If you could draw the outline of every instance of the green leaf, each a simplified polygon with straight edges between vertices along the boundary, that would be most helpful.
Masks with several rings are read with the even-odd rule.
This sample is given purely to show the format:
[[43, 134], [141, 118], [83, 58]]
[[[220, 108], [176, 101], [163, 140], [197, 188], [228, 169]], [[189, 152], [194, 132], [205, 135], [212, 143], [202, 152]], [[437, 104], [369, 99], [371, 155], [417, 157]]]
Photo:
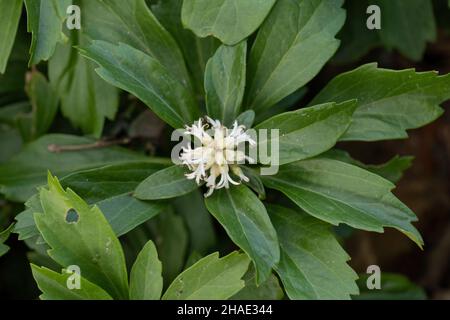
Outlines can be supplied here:
[[255, 123], [259, 123], [265, 120], [281, 113], [285, 112], [289, 109], [294, 109], [298, 108], [301, 100], [307, 92], [307, 87], [302, 87], [293, 93], [289, 95], [275, 105], [268, 109], [262, 112], [258, 112], [255, 119]]
[[140, 201], [129, 195], [125, 194], [106, 199], [97, 203], [98, 206], [102, 211], [118, 237], [124, 235], [138, 226], [158, 215], [167, 209], [167, 204], [159, 202], [148, 202]]
[[247, 271], [249, 263], [248, 256], [234, 252], [226, 257], [220, 258], [218, 253], [214, 253], [202, 259], [179, 275], [172, 283], [163, 296], [162, 300], [225, 300], [230, 298], [244, 287], [245, 282], [241, 279]]
[[374, 173], [394, 183], [398, 182], [402, 177], [404, 172], [411, 167], [414, 157], [404, 157], [396, 156], [387, 162], [383, 164], [379, 165], [367, 165], [359, 161], [352, 158], [349, 153], [338, 149], [334, 149], [322, 155], [325, 157], [355, 165], [362, 168]]
[[[57, 263], [51, 259], [47, 252], [49, 250], [49, 246], [45, 242], [41, 236], [39, 236], [34, 238], [30, 239], [24, 241], [26, 245], [31, 251], [28, 251], [26, 255], [30, 263], [39, 266], [47, 268], [51, 270], [57, 271], [61, 270], [61, 266]], [[82, 271], [80, 270], [76, 270], [76, 266], [72, 266], [72, 268], [68, 268], [72, 274], [77, 271]], [[75, 278], [71, 278], [72, 282], [70, 283], [75, 284]], [[61, 273], [66, 273], [63, 269]]]
[[217, 241], [211, 215], [210, 215], [205, 206], [203, 196], [199, 190], [196, 190], [188, 194], [175, 199], [173, 203], [175, 209], [178, 214], [183, 217], [186, 225], [189, 231], [190, 251], [195, 251], [200, 254], [206, 254], [209, 250], [215, 246]]
[[433, 0], [434, 15], [438, 28], [444, 30], [444, 33], [448, 33], [450, 29], [450, 0], [449, 1], [445, 0]]
[[239, 115], [236, 119], [239, 125], [242, 125], [249, 129], [252, 127], [255, 120], [255, 112], [252, 110], [247, 110]]
[[269, 206], [269, 212], [280, 239], [281, 253], [281, 260], [276, 269], [280, 276], [289, 299], [334, 299], [349, 299], [351, 295], [358, 295], [358, 288], [355, 282], [358, 276], [346, 263], [350, 258], [335, 238], [329, 225], [304, 213], [278, 206]]
[[132, 196], [132, 193], [138, 184], [147, 176], [165, 167], [166, 164], [158, 162], [158, 159], [150, 159], [146, 162], [132, 162], [115, 165], [111, 165], [100, 168], [92, 169], [72, 174], [62, 179], [63, 186], [68, 187], [74, 190], [90, 204], [96, 204], [104, 214], [112, 228], [118, 237], [123, 235], [167, 209], [167, 204], [162, 202], [154, 201], [141, 201]]
[[22, 4], [23, 0], [0, 0], [0, 42], [3, 44], [0, 48], [0, 74], [4, 74], [6, 69], [7, 64], [13, 47], [15, 38], [19, 23], [22, 11]]
[[168, 199], [173, 198], [187, 194], [197, 189], [198, 186], [194, 180], [188, 180], [185, 175], [187, 170], [181, 166], [176, 165], [157, 172], [151, 175], [136, 188], [134, 195], [137, 199], [144, 200], [151, 200]]
[[193, 251], [188, 257], [185, 264], [184, 269], [187, 269], [203, 258], [203, 256], [197, 252], [195, 251]]
[[191, 87], [189, 74], [186, 67], [183, 56], [177, 44], [169, 32], [161, 25], [147, 5], [145, 0], [103, 0], [97, 1], [83, 0], [83, 30], [85, 35], [90, 39], [107, 41], [111, 43], [124, 43], [147, 54], [164, 66], [170, 74], [172, 78], [177, 79], [184, 85], [189, 88]]
[[58, 100], [56, 94], [53, 89], [49, 84], [45, 76], [38, 72], [32, 72], [30, 75], [29, 82], [27, 83], [26, 90], [32, 106], [32, 112], [23, 116], [18, 116], [18, 124], [25, 141], [33, 140], [46, 133], [51, 126], [58, 110]]
[[421, 127], [437, 119], [444, 112], [438, 105], [450, 98], [450, 75], [438, 76], [436, 72], [423, 72], [417, 73], [411, 69], [399, 71], [377, 68], [377, 64], [367, 64], [349, 72], [341, 74], [331, 81], [315, 98], [310, 105], [331, 101], [342, 102], [352, 99], [358, 99], [358, 107], [353, 116], [353, 120], [349, 129], [340, 140], [372, 141], [407, 138], [407, 130]]
[[258, 145], [260, 149], [266, 146], [269, 151], [274, 145], [279, 144], [279, 164], [283, 165], [288, 163], [313, 157], [330, 149], [336, 144], [340, 136], [344, 134], [349, 127], [352, 119], [352, 115], [357, 106], [356, 101], [352, 100], [341, 104], [332, 103], [328, 103], [281, 114], [273, 117], [256, 126], [255, 130], [268, 129], [279, 129], [279, 137], [271, 133], [258, 139]]
[[275, 275], [271, 274], [269, 278], [262, 284], [259, 287], [256, 282], [256, 271], [252, 265], [244, 276], [245, 287], [231, 298], [233, 300], [279, 300], [283, 299], [284, 295], [283, 289], [280, 286], [278, 279]]
[[211, 197], [207, 198], [205, 203], [210, 212], [222, 225], [231, 239], [243, 250], [246, 252], [253, 261], [257, 271], [257, 280], [258, 284], [263, 283], [269, 276], [272, 269], [279, 260], [279, 249], [277, 235], [263, 204], [250, 189], [241, 185], [226, 189], [216, 190]]
[[379, 5], [381, 10], [381, 22], [382, 26], [379, 32], [381, 40], [386, 47], [398, 49], [403, 55], [413, 60], [417, 61], [421, 60], [426, 48], [427, 42], [435, 41], [436, 37], [436, 24], [433, 11], [432, 0], [398, 0], [394, 1], [388, 0], [376, 0], [375, 4]]
[[[24, 75], [28, 69], [28, 50], [29, 40], [27, 37], [25, 32], [19, 28], [9, 59], [6, 66], [6, 70], [4, 74], [0, 74], [0, 105], [7, 105], [16, 102], [20, 99], [25, 98], [23, 93], [25, 85], [25, 77], [16, 75]], [[8, 0], [4, 0], [2, 1], [8, 2]]]
[[248, 167], [244, 166], [240, 166], [241, 169], [244, 174], [249, 180], [248, 182], [244, 182], [244, 184], [251, 188], [252, 190], [256, 192], [261, 200], [263, 200], [266, 198], [266, 194], [264, 186], [260, 177], [258, 173], [254, 170]]
[[282, 166], [278, 174], [274, 176], [262, 176], [264, 184], [269, 188], [278, 190], [282, 192], [310, 215], [335, 225], [344, 223], [358, 229], [379, 232], [384, 232], [383, 227], [392, 227], [404, 233], [422, 248], [423, 242], [421, 236], [410, 222], [418, 220], [414, 213], [391, 193], [395, 185], [381, 177], [358, 167], [340, 161], [324, 158], [310, 159]]
[[27, 101], [23, 101], [25, 102], [18, 102], [9, 104], [1, 107], [0, 110], [0, 123], [5, 124], [9, 126], [15, 126], [17, 121], [17, 118], [21, 115], [30, 111], [31, 107], [30, 103]]
[[10, 248], [2, 243], [0, 243], [0, 257], [6, 254], [10, 249]]
[[48, 189], [41, 189], [40, 196], [43, 212], [34, 214], [36, 224], [45, 241], [51, 248], [48, 252], [50, 257], [64, 267], [75, 265], [79, 266], [82, 273], [85, 278], [107, 290], [109, 294], [116, 299], [128, 299], [128, 279], [124, 255], [119, 241], [101, 211], [95, 206], [91, 208], [77, 195], [71, 190], [64, 191], [57, 179], [49, 175]]
[[65, 37], [62, 31], [63, 22], [66, 17], [66, 10], [73, 0], [25, 0], [28, 20], [28, 31], [32, 33], [32, 41], [30, 50], [31, 56], [29, 63], [29, 65], [37, 64], [42, 60], [46, 61], [52, 56], [55, 50], [57, 43], [63, 41]]
[[143, 161], [130, 161], [116, 164], [112, 164], [97, 168], [84, 170], [65, 176], [61, 181], [64, 186], [76, 191], [83, 199], [89, 203], [97, 203], [113, 197], [127, 194], [130, 195], [139, 183], [148, 176], [165, 168], [170, 164], [170, 160], [166, 161], [161, 159], [144, 158]]
[[82, 130], [85, 134], [97, 137], [101, 136], [104, 124], [106, 118], [113, 120], [117, 111], [119, 104], [119, 93], [116, 88], [108, 84], [97, 75], [94, 69], [94, 63], [82, 57], [75, 52], [72, 46], [76, 45], [80, 46], [87, 43], [86, 36], [78, 30], [73, 30], [69, 37], [69, 43], [58, 45], [54, 54], [48, 64], [50, 81], [61, 101], [61, 110], [63, 115], [70, 120], [73, 126]]
[[279, 0], [261, 28], [251, 51], [249, 60], [247, 101], [246, 106], [258, 112], [265, 111], [310, 81], [333, 55], [339, 46], [339, 41], [334, 37], [345, 22], [345, 12], [341, 7], [344, 0]]
[[[381, 43], [378, 30], [372, 30], [367, 27], [367, 20], [369, 17], [367, 10], [370, 5], [375, 3], [374, 1], [368, 0], [346, 0], [344, 6], [347, 12], [348, 18], [344, 26], [337, 36], [337, 38], [341, 40], [341, 46], [332, 61], [340, 63], [351, 63], [361, 58], [372, 49], [382, 44]], [[382, 24], [382, 31], [387, 27]], [[382, 8], [381, 13], [383, 17], [384, 13]], [[390, 32], [397, 32], [394, 30], [390, 30]]]
[[0, 124], [0, 149], [3, 151], [0, 155], [0, 164], [1, 164], [11, 159], [12, 156], [18, 153], [21, 149], [23, 141], [20, 132], [16, 129], [9, 126]]
[[251, 35], [262, 23], [270, 11], [276, 0], [248, 0], [244, 1], [236, 0], [184, 0], [183, 5], [181, 18], [184, 26], [192, 30], [198, 36], [203, 38], [207, 36], [212, 35], [219, 39], [224, 43], [228, 45], [234, 45]]
[[[436, 26], [435, 17], [433, 11], [433, 6], [430, 0], [376, 0], [372, 1], [366, 0], [346, 0], [345, 5], [349, 19], [337, 37], [342, 40], [341, 48], [338, 52], [335, 60], [341, 63], [349, 63], [359, 59], [369, 52], [373, 48], [383, 46], [388, 49], [396, 49], [407, 58], [417, 61], [421, 59], [426, 49], [427, 42], [435, 41], [436, 37]], [[368, 29], [366, 23], [368, 18], [367, 9], [370, 5], [379, 5], [381, 12], [381, 29], [377, 30], [372, 30]]]
[[[96, 204], [103, 213], [114, 231], [118, 237], [123, 235], [167, 209], [167, 204], [155, 201], [149, 202], [140, 201], [130, 195], [138, 184], [150, 174], [163, 168], [165, 164], [150, 162], [133, 162], [114, 165], [109, 165], [104, 167], [80, 171], [69, 175], [61, 179], [61, 183], [64, 187], [72, 189], [90, 205]], [[19, 240], [28, 239], [39, 234], [34, 222], [33, 213], [42, 211], [38, 193], [29, 199], [26, 203], [27, 210], [20, 214], [16, 217], [17, 223], [13, 231], [19, 234]]]
[[[112, 0], [94, 1], [84, 0], [82, 4], [83, 10], [83, 28], [72, 33], [72, 43], [78, 46], [87, 46], [87, 39], [103, 40], [113, 43], [125, 43], [151, 56], [165, 66], [174, 79], [178, 79], [189, 88], [190, 81], [183, 57], [176, 43], [168, 32], [161, 26], [147, 6], [144, 0], [131, 0], [126, 2], [119, 0]], [[50, 63], [50, 75], [53, 83], [58, 84], [62, 101], [62, 111], [72, 122], [76, 127], [80, 127], [85, 133], [100, 136], [105, 118], [112, 119], [117, 109], [118, 103], [117, 90], [107, 84], [94, 72], [93, 63], [73, 53], [69, 46], [59, 47]]]
[[187, 87], [176, 78], [172, 77], [167, 68], [155, 59], [147, 55], [143, 52], [122, 43], [116, 45], [102, 41], [93, 41], [91, 45], [80, 50], [83, 55], [99, 64], [100, 68], [96, 69], [97, 73], [105, 80], [110, 83], [133, 94], [145, 103], [163, 120], [175, 128], [182, 128], [185, 124], [189, 124], [199, 118], [199, 111], [192, 94]]
[[220, 41], [213, 37], [201, 38], [197, 37], [189, 30], [184, 28], [181, 21], [181, 13], [183, 1], [177, 0], [167, 0], [163, 1], [158, 1], [158, 3], [152, 6], [152, 10], [158, 19], [177, 41], [182, 51], [186, 61], [189, 72], [194, 80], [194, 84], [197, 94], [202, 97], [204, 94], [204, 78], [206, 65], [209, 59], [215, 52], [220, 45]]
[[30, 239], [34, 237], [39, 237], [40, 235], [39, 231], [36, 226], [33, 216], [34, 212], [41, 212], [33, 209], [36, 208], [42, 208], [39, 197], [38, 195], [35, 195], [26, 202], [25, 205], [27, 209], [22, 212], [15, 217], [16, 223], [14, 229], [14, 233], [19, 235], [18, 239], [23, 241]]
[[399, 274], [383, 273], [381, 275], [381, 290], [368, 290], [367, 283], [368, 275], [362, 275], [358, 281], [361, 292], [359, 296], [354, 297], [355, 300], [425, 300], [427, 297], [426, 292], [420, 287], [412, 282], [404, 276]]
[[32, 196], [36, 191], [37, 187], [45, 184], [48, 169], [58, 176], [65, 176], [73, 172], [115, 164], [133, 161], [144, 161], [148, 158], [119, 147], [89, 148], [75, 152], [71, 151], [53, 152], [48, 150], [57, 147], [76, 147], [91, 146], [96, 140], [75, 136], [54, 134], [44, 136], [33, 142], [25, 146], [22, 151], [7, 162], [0, 165], [0, 192], [4, 194], [7, 199], [19, 202], [24, 202]]
[[209, 61], [206, 67], [205, 78], [206, 104], [208, 115], [214, 119], [220, 120], [224, 125], [229, 126], [235, 121], [239, 113], [244, 95], [246, 78], [246, 63], [247, 43], [244, 41], [233, 47], [223, 45], [219, 48], [213, 57]]
[[9, 237], [9, 236], [13, 229], [14, 225], [15, 224], [12, 224], [6, 229], [0, 232], [0, 243], [4, 243]]
[[170, 210], [163, 214], [159, 215], [154, 219], [148, 222], [149, 229], [152, 235], [158, 251], [159, 257], [162, 263], [163, 269], [163, 277], [166, 285], [170, 283], [183, 269], [187, 252], [189, 237], [183, 219]]
[[80, 289], [69, 289], [67, 285], [68, 278], [73, 274], [69, 273], [64, 273], [60, 274], [46, 268], [37, 266], [32, 264], [31, 267], [34, 279], [42, 293], [40, 297], [41, 300], [112, 300], [111, 296], [101, 288], [85, 279], [81, 276], [80, 280]]
[[163, 279], [161, 275], [162, 270], [162, 266], [159, 260], [155, 245], [152, 241], [149, 241], [139, 254], [132, 268], [130, 275], [130, 300], [159, 300], [161, 296], [163, 287]]

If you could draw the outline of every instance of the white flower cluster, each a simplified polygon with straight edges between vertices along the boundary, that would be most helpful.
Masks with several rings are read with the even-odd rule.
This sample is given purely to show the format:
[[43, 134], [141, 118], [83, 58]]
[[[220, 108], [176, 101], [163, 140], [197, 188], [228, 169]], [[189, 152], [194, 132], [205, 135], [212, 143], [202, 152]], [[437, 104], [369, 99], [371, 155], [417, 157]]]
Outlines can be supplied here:
[[[198, 139], [202, 146], [192, 149], [191, 147], [183, 148], [180, 158], [183, 164], [187, 166], [193, 172], [186, 175], [187, 179], [195, 180], [199, 186], [204, 180], [209, 189], [205, 196], [206, 197], [210, 196], [214, 190], [224, 188], [229, 188], [230, 184], [238, 185], [243, 181], [248, 182], [249, 179], [244, 175], [238, 164], [246, 161], [249, 163], [256, 163], [253, 159], [247, 156], [244, 151], [238, 149], [239, 146], [247, 142], [251, 145], [257, 144], [248, 134], [245, 127], [235, 122], [232, 128], [229, 129], [222, 125], [219, 120], [213, 120], [207, 116], [206, 121], [200, 119], [190, 127], [186, 127], [185, 134], [192, 136]], [[234, 181], [230, 175], [230, 170], [242, 180], [238, 182]]]

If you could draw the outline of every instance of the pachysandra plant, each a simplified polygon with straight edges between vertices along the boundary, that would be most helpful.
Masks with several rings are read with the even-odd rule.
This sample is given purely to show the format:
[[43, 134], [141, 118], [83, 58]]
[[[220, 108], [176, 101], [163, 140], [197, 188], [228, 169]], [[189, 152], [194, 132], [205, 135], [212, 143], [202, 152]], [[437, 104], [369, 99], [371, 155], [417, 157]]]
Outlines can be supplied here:
[[[411, 159], [398, 156], [383, 166], [366, 166], [334, 146], [341, 141], [376, 141], [407, 138], [407, 130], [418, 128], [436, 120], [443, 112], [439, 105], [450, 98], [450, 76], [429, 72], [381, 69], [374, 62], [334, 77], [308, 105], [297, 105], [305, 87], [337, 52], [340, 42], [336, 37], [347, 19], [342, 0], [163, 0], [151, 5], [143, 0], [77, 0], [83, 14], [82, 29], [69, 31], [64, 28], [65, 1], [25, 0], [29, 29], [32, 34], [31, 66], [48, 59], [50, 84], [37, 70], [31, 74], [33, 86], [28, 93], [35, 111], [24, 124], [29, 142], [21, 151], [0, 165], [0, 191], [9, 201], [25, 202], [26, 210], [17, 216], [15, 226], [0, 236], [14, 232], [32, 248], [39, 259], [32, 260], [32, 273], [44, 299], [281, 299], [285, 295], [290, 299], [348, 299], [358, 294], [357, 275], [348, 264], [349, 257], [340, 244], [332, 227], [344, 224], [356, 229], [382, 233], [386, 227], [399, 230], [422, 248], [423, 239], [412, 223], [417, 220], [416, 215], [391, 192]], [[148, 106], [163, 121], [188, 140], [171, 160], [166, 152], [155, 157], [90, 138], [63, 134], [47, 134], [59, 104], [64, 117], [86, 134], [100, 137], [105, 119], [114, 119], [118, 106], [118, 88], [128, 92]], [[219, 250], [214, 218], [226, 233], [225, 243], [233, 242], [234, 252]], [[20, 16], [22, 1], [15, 0], [15, 14]], [[80, 275], [66, 271], [73, 265], [80, 269]], [[6, 252], [1, 241], [0, 254]], [[1, 68], [4, 50], [0, 49]], [[38, 22], [48, 18], [44, 26]]]

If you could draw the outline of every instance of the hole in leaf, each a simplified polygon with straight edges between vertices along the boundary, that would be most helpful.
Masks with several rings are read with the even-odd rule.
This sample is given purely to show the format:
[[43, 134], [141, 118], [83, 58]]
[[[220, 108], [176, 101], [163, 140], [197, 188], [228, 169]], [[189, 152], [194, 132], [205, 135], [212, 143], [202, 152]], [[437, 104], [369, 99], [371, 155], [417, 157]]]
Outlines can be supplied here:
[[73, 209], [69, 209], [66, 214], [66, 219], [65, 219], [67, 223], [71, 224], [73, 223], [77, 223], [79, 220], [79, 215], [76, 210], [72, 208]]

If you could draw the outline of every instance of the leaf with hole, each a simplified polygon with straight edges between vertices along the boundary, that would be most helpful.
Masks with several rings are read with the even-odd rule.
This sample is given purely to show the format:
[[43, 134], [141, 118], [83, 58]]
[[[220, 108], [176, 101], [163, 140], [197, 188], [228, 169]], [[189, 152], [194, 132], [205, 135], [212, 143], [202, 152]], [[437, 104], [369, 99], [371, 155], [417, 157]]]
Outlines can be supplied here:
[[[115, 165], [110, 165], [99, 168], [85, 170], [70, 174], [61, 180], [62, 186], [73, 190], [89, 204], [98, 206], [105, 216], [114, 231], [118, 237], [123, 235], [167, 209], [166, 203], [156, 201], [148, 202], [141, 201], [133, 197], [131, 194], [138, 184], [150, 174], [158, 171], [167, 165], [150, 160], [146, 162], [132, 162]], [[16, 217], [17, 223], [14, 228], [14, 232], [19, 234], [19, 239], [24, 240], [40, 234], [34, 223], [33, 213], [38, 212], [43, 212], [38, 193], [29, 199], [25, 204], [27, 209]]]

